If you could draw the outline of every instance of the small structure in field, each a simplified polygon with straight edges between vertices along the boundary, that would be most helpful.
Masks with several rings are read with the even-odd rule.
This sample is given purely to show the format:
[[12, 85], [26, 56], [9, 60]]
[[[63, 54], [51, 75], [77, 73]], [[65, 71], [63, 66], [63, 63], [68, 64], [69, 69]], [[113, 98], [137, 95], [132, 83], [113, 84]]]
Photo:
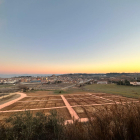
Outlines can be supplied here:
[[108, 84], [108, 82], [106, 81], [97, 81], [97, 84]]
[[130, 82], [130, 85], [139, 85], [140, 87], [140, 82]]

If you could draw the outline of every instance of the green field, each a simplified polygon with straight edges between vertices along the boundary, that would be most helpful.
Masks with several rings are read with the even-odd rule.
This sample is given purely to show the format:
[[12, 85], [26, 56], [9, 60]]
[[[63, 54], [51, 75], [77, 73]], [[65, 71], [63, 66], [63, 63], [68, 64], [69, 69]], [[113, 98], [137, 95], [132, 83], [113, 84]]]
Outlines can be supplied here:
[[69, 92], [62, 90], [57, 90], [53, 91], [54, 93], [55, 94], [65, 94], [69, 93]]
[[140, 86], [127, 86], [123, 85], [109, 84], [105, 85], [107, 84], [94, 84], [92, 85], [86, 85], [84, 88], [88, 90], [92, 90], [94, 92], [99, 92], [108, 93], [112, 94], [125, 96], [128, 97], [136, 98], [140, 98]]
[[15, 86], [11, 84], [3, 84], [5, 85], [0, 85], [0, 88], [13, 87]]

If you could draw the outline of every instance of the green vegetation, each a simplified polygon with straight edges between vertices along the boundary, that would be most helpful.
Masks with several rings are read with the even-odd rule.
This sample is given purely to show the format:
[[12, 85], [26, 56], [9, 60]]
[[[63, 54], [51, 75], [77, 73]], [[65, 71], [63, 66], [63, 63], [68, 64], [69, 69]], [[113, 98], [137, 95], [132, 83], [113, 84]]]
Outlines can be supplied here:
[[55, 89], [54, 94], [65, 94], [70, 93], [68, 91], [60, 90], [56, 90]]
[[127, 80], [123, 81], [119, 81], [118, 80], [117, 85], [130, 85], [130, 82]]
[[2, 84], [1, 86], [0, 84], [0, 88], [12, 87], [16, 86], [12, 84], [13, 85], [9, 84]]
[[18, 86], [20, 90], [23, 90], [23, 92], [27, 92], [29, 89], [29, 87], [25, 85], [20, 85]]
[[38, 91], [53, 91], [55, 90], [43, 89], [35, 89], [31, 88], [33, 89], [26, 91], [26, 93], [34, 93]]
[[127, 86], [123, 85], [109, 84], [94, 84], [92, 85], [87, 85], [86, 84], [85, 89], [92, 90], [94, 92], [101, 92], [108, 93], [112, 94], [125, 96], [128, 97], [136, 98], [140, 98], [140, 86]]
[[[82, 89], [78, 88], [67, 88], [69, 89], [61, 90], [62, 89], [58, 90], [54, 90], [54, 94], [72, 94], [78, 92], [83, 93], [81, 92], [86, 92], [81, 88]], [[60, 93], [60, 91], [61, 91], [61, 92]]]
[[17, 95], [15, 94], [13, 95], [12, 95], [5, 97], [1, 98], [0, 101], [2, 101], [10, 99], [14, 97], [15, 96]]
[[60, 139], [60, 134], [62, 131], [62, 126], [63, 128], [62, 122], [63, 124], [63, 119], [58, 117], [56, 111], [51, 111], [51, 115], [50, 116], [46, 116], [42, 113], [40, 112], [36, 113], [36, 114], [35, 118], [32, 113], [27, 111], [22, 113], [16, 114], [12, 116], [5, 121], [8, 122], [4, 125], [0, 125], [0, 140], [22, 140], [20, 139], [27, 140], [51, 140]]
[[[109, 107], [105, 107], [101, 108], [94, 113], [92, 114], [92, 118], [89, 117], [89, 122], [83, 123], [75, 121], [73, 124], [70, 124], [64, 125], [64, 120], [58, 116], [56, 112], [55, 111], [51, 112], [51, 116], [45, 116], [45, 115], [41, 113], [37, 113], [34, 117], [31, 112], [26, 112], [18, 114], [15, 115], [6, 120], [7, 124], [0, 124], [0, 140], [55, 140], [139, 140], [140, 138], [140, 108], [139, 104], [130, 103], [132, 104], [118, 105], [116, 104]], [[89, 111], [85, 113], [88, 115]]]

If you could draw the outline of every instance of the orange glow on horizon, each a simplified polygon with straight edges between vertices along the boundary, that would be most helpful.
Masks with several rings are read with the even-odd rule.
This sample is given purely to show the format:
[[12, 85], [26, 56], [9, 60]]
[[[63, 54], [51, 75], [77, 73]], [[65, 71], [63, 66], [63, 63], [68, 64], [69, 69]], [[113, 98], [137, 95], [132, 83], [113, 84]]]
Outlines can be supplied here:
[[130, 68], [132, 69], [127, 68], [129, 69], [125, 68], [127, 69], [123, 68], [109, 68], [109, 69], [104, 67], [102, 68], [97, 68], [87, 69], [89, 68], [85, 69], [87, 68], [79, 69], [56, 69], [58, 70], [50, 69], [16, 69], [4, 70], [0, 71], [0, 73], [7, 74], [58, 74], [73, 73], [108, 73], [112, 72], [123, 73], [121, 72], [130, 73], [140, 73], [140, 69]]
[[10, 65], [6, 64], [1, 67], [0, 69], [0, 73], [7, 74], [57, 74], [74, 73], [106, 73], [115, 72], [122, 73], [120, 72], [131, 73], [139, 73], [140, 71], [140, 66], [139, 64], [135, 62], [123, 63], [115, 63], [114, 61], [114, 64], [112, 63], [99, 64], [99, 63], [91, 65], [91, 64], [83, 64], [75, 65], [77, 64], [69, 65], [71, 64], [63, 65], [38, 65], [40, 64], [29, 65], [21, 64], [20, 66], [15, 64], [16, 65]]

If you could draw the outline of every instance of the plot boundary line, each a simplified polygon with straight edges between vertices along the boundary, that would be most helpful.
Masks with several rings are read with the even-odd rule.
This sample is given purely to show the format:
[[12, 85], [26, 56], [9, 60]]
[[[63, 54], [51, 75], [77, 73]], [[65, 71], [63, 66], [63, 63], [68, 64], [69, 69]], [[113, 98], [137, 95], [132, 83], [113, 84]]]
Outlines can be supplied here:
[[72, 119], [75, 118], [73, 119], [78, 120], [79, 118], [79, 117], [72, 107], [70, 105], [66, 98], [62, 95], [61, 96], [61, 97], [63, 100], [72, 118]]
[[[49, 94], [51, 95], [38, 96], [28, 96], [27, 94], [27, 97], [42, 97], [55, 96], [62, 96], [60, 95], [53, 95]], [[80, 94], [65, 94], [68, 95], [82, 95]], [[85, 94], [81, 94], [84, 95], [89, 95], [87, 93]]]
[[118, 103], [120, 102], [116, 102], [112, 100], [108, 99], [98, 96], [94, 95], [89, 93], [89, 95], [93, 96], [97, 98], [98, 98], [109, 101], [117, 103]]
[[53, 109], [66, 108], [66, 106], [62, 106], [60, 107], [56, 107], [46, 108], [42, 108], [28, 109], [16, 110], [12, 110], [0, 111], [0, 113], [5, 113], [12, 112], [16, 112], [29, 111], [42, 110], [47, 110], [51, 109], [49, 110]]

